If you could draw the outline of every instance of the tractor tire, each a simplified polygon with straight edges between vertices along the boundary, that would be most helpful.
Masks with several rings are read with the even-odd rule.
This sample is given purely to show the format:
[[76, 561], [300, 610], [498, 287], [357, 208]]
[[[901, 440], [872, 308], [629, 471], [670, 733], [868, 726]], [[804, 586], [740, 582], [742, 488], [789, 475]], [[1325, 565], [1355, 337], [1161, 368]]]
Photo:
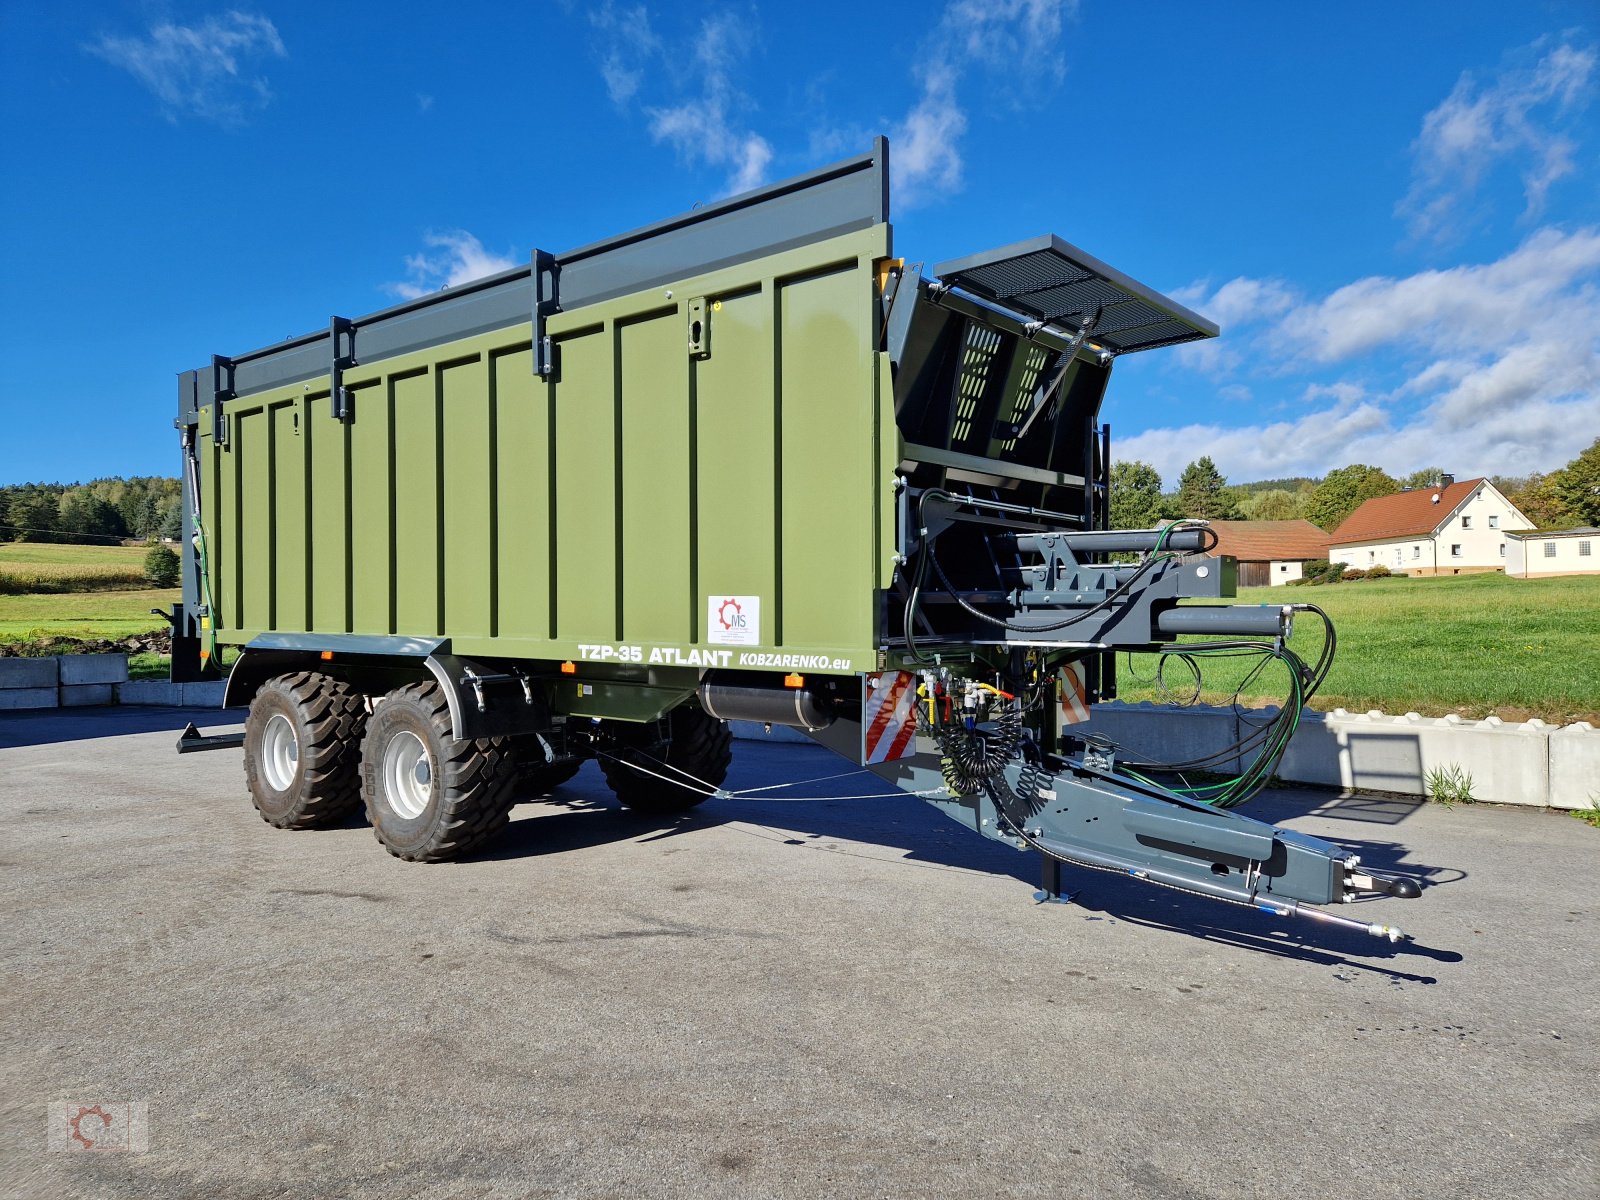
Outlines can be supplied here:
[[621, 803], [630, 810], [647, 815], [667, 815], [683, 812], [707, 799], [709, 792], [686, 779], [684, 783], [675, 782], [680, 771], [697, 782], [719, 787], [725, 779], [731, 762], [732, 734], [727, 724], [695, 707], [682, 707], [672, 710], [663, 720], [642, 725], [608, 721], [607, 725], [617, 747], [598, 756], [606, 782]]
[[516, 776], [513, 754], [505, 738], [454, 739], [446, 698], [436, 683], [411, 684], [387, 694], [370, 715], [361, 749], [361, 793], [376, 837], [392, 855], [412, 862], [440, 862], [482, 847], [505, 828], [514, 799]]
[[581, 760], [521, 767], [519, 774], [519, 791], [529, 799], [546, 797], [558, 787], [573, 778], [582, 766]]
[[247, 784], [254, 805], [264, 820], [281, 829], [323, 828], [342, 820], [360, 806], [359, 746], [367, 715], [364, 697], [347, 684], [321, 673], [300, 672], [267, 679], [252, 699], [245, 725], [244, 764]]

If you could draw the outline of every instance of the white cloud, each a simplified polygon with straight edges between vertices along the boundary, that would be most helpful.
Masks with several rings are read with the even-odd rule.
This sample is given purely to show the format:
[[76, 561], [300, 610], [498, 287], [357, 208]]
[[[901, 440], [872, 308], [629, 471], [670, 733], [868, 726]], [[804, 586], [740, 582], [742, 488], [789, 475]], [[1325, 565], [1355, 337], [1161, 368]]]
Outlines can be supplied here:
[[1568, 233], [1548, 228], [1539, 230], [1514, 251], [1493, 263], [1424, 271], [1405, 278], [1367, 277], [1339, 289], [1323, 300], [1300, 307], [1287, 315], [1281, 327], [1293, 347], [1324, 363], [1345, 360], [1385, 346], [1423, 347], [1432, 352], [1482, 350], [1537, 331], [1571, 324], [1563, 307], [1571, 303], [1573, 286], [1600, 268], [1600, 226]]
[[966, 130], [967, 118], [959, 104], [956, 93], [957, 73], [946, 64], [935, 64], [922, 71], [922, 93], [917, 103], [893, 132], [891, 164], [896, 194], [906, 204], [915, 204], [920, 189], [931, 188], [947, 193], [960, 189], [964, 164], [958, 146]]
[[621, 6], [608, 0], [589, 13], [590, 23], [604, 43], [600, 69], [612, 103], [625, 108], [643, 83], [647, 61], [661, 50], [661, 41], [653, 31], [648, 10], [642, 5]]
[[1282, 280], [1236, 277], [1212, 291], [1207, 280], [1175, 289], [1171, 298], [1216, 323], [1222, 331], [1222, 336], [1182, 344], [1174, 349], [1175, 358], [1187, 368], [1211, 375], [1218, 375], [1233, 371], [1243, 360], [1241, 347], [1250, 340], [1245, 331], [1288, 312], [1297, 302], [1299, 296]]
[[250, 74], [248, 65], [256, 60], [287, 57], [286, 49], [272, 21], [258, 14], [234, 10], [207, 17], [192, 26], [166, 22], [152, 25], [145, 36], [122, 37], [106, 34], [84, 49], [129, 73], [156, 96], [167, 119], [174, 122], [186, 114], [226, 124], [236, 124], [250, 111], [263, 108], [273, 97], [265, 75]]
[[[1077, 11], [1078, 0], [948, 0], [928, 30], [913, 71], [916, 97], [899, 119], [882, 119], [869, 130], [819, 116], [806, 136], [809, 162], [859, 148], [872, 132], [887, 128], [894, 145], [891, 163], [898, 206], [914, 205], [960, 189], [963, 179], [962, 143], [970, 122], [960, 91], [971, 75], [983, 71], [986, 100], [1036, 104], [1051, 95], [1065, 75], [1061, 41], [1064, 22]], [[755, 104], [737, 84], [759, 39], [758, 9], [714, 12], [701, 20], [692, 35], [674, 36], [659, 31], [646, 4], [605, 0], [587, 14], [595, 35], [598, 70], [611, 100], [622, 111], [643, 111], [653, 140], [673, 146], [683, 161], [727, 169], [727, 193], [742, 191], [764, 183], [777, 153], [772, 140], [754, 127], [749, 115]], [[824, 105], [818, 80], [811, 81], [802, 108]]]
[[1121, 440], [1114, 450], [1117, 459], [1148, 461], [1172, 487], [1185, 466], [1202, 455], [1210, 455], [1228, 478], [1240, 482], [1308, 473], [1321, 474], [1331, 467], [1362, 460], [1338, 457], [1309, 469], [1307, 449], [1322, 445], [1359, 446], [1383, 439], [1391, 430], [1385, 411], [1373, 403], [1360, 401], [1353, 403], [1341, 402], [1290, 421], [1247, 427], [1228, 427], [1213, 423], [1198, 423], [1176, 428], [1150, 430]]
[[971, 69], [978, 66], [1003, 81], [1008, 95], [1040, 100], [1062, 81], [1066, 68], [1060, 45], [1064, 19], [1076, 12], [1076, 0], [950, 0], [924, 43], [922, 61], [915, 69], [920, 95], [904, 117], [891, 126], [893, 187], [902, 205], [914, 205], [961, 188], [964, 164], [961, 146], [969, 119], [960, 98], [960, 84]]
[[1461, 233], [1462, 210], [1472, 202], [1485, 178], [1502, 162], [1518, 164], [1525, 200], [1524, 219], [1534, 219], [1542, 213], [1550, 187], [1573, 172], [1576, 144], [1566, 129], [1592, 96], [1597, 55], [1594, 48], [1562, 43], [1551, 48], [1544, 40], [1522, 51], [1523, 56], [1539, 55], [1533, 67], [1508, 68], [1484, 85], [1464, 72], [1448, 97], [1424, 117], [1421, 130], [1412, 147], [1414, 159], [1412, 188], [1397, 207], [1397, 214], [1407, 219], [1412, 236], [1445, 241]]
[[515, 260], [487, 251], [478, 238], [462, 229], [424, 235], [424, 243], [429, 249], [406, 257], [405, 262], [409, 280], [385, 285], [386, 290], [403, 299], [414, 299], [445, 288], [468, 282], [518, 265]]
[[[1274, 281], [1234, 280], [1209, 295], [1204, 287], [1182, 290], [1205, 311], [1237, 317], [1244, 325], [1270, 320], [1252, 340], [1261, 372], [1280, 388], [1296, 373], [1313, 377], [1294, 404], [1300, 415], [1288, 422], [1231, 427], [1219, 422], [1151, 430], [1122, 442], [1120, 456], [1148, 460], [1167, 477], [1204, 452], [1233, 480], [1302, 473], [1317, 474], [1353, 462], [1367, 462], [1404, 474], [1423, 464], [1441, 463], [1459, 475], [1546, 471], [1572, 458], [1600, 429], [1600, 227], [1567, 232], [1543, 228], [1498, 260], [1394, 278], [1370, 276], [1320, 298], [1297, 301], [1292, 291]], [[1374, 388], [1371, 378], [1393, 378], [1398, 368], [1402, 382], [1391, 388]]]
[[750, 190], [764, 183], [774, 153], [771, 144], [743, 118], [754, 103], [733, 81], [754, 47], [753, 17], [719, 12], [700, 21], [692, 36], [670, 40], [656, 33], [645, 5], [619, 5], [608, 1], [588, 15], [601, 43], [599, 70], [611, 100], [622, 111], [640, 101], [653, 141], [670, 145], [684, 162], [699, 163], [728, 170], [725, 195]]

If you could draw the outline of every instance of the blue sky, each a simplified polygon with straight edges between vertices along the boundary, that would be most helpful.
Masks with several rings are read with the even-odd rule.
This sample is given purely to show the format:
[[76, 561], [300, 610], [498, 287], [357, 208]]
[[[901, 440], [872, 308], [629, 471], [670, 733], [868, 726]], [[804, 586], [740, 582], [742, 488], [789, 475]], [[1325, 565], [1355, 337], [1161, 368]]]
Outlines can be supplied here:
[[1221, 340], [1121, 360], [1105, 408], [1119, 456], [1148, 459], [1169, 479], [1202, 452], [1237, 482], [1372, 461], [1397, 473], [1434, 465], [1464, 475], [1553, 469], [1600, 434], [1600, 12], [1590, 2], [1215, 6], [1063, 0], [679, 5], [551, 0], [414, 7], [372, 3], [8, 3], [0, 9], [0, 218], [5, 379], [0, 385], [0, 482], [176, 472], [174, 375], [181, 370], [519, 261], [535, 246], [560, 251], [867, 148], [875, 132], [890, 136], [896, 251], [927, 264], [1051, 231], [1219, 321]]

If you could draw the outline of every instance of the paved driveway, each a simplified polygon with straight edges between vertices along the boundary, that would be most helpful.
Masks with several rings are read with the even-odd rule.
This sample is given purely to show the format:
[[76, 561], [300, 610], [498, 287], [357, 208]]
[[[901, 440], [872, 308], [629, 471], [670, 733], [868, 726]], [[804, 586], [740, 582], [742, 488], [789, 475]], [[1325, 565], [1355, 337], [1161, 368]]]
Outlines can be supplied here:
[[[1435, 885], [1418, 902], [1378, 901], [1360, 909], [1416, 935], [1400, 947], [1093, 874], [1071, 906], [1032, 904], [1034, 864], [859, 776], [800, 790], [861, 800], [715, 800], [678, 826], [650, 827], [617, 810], [592, 766], [548, 802], [519, 807], [508, 840], [487, 858], [438, 866], [405, 865], [383, 853], [365, 826], [286, 834], [261, 823], [245, 799], [238, 751], [175, 757], [174, 732], [190, 714], [115, 709], [0, 718], [4, 972], [0, 1192], [7, 1196], [404, 1197], [620, 1196], [1591, 1197], [1600, 1193], [1595, 924], [1600, 833], [1568, 817], [1471, 806], [1446, 810], [1304, 792], [1279, 792], [1252, 811], [1361, 848], [1367, 862], [1418, 872]], [[51, 1152], [51, 1103], [146, 1105], [148, 1152]], [[848, 765], [814, 748], [740, 743], [732, 787], [833, 775]]]

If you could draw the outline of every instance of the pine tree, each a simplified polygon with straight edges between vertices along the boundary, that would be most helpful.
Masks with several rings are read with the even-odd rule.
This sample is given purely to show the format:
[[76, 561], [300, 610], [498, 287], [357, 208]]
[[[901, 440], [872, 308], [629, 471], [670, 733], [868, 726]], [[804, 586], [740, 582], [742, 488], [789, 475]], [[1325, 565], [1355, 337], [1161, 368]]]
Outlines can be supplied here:
[[1231, 519], [1237, 515], [1237, 510], [1227, 488], [1226, 481], [1209, 456], [1204, 456], [1187, 466], [1180, 477], [1177, 499], [1181, 517], [1212, 520]]

